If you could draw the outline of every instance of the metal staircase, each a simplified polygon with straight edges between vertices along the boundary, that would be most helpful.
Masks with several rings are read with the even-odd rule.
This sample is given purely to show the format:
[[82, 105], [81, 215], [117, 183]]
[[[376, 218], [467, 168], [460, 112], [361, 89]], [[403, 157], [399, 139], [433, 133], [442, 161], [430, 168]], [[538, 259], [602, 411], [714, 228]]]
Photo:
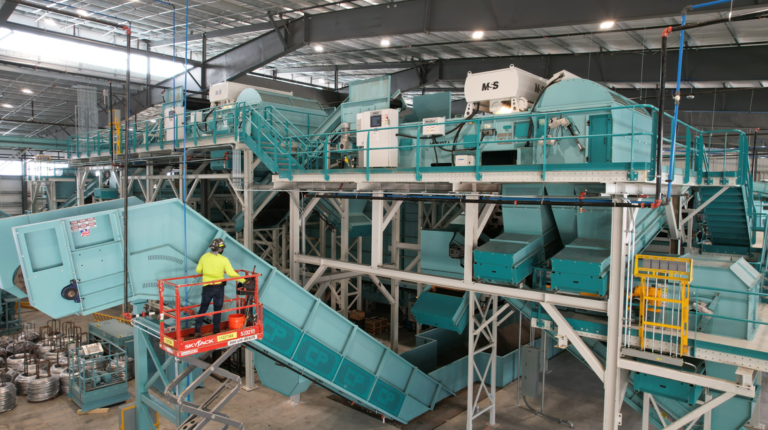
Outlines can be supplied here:
[[244, 126], [239, 135], [239, 140], [246, 144], [253, 153], [258, 156], [271, 172], [289, 178], [294, 171], [300, 172], [312, 168], [318, 168], [317, 163], [322, 160], [320, 148], [325, 143], [311, 140], [277, 110], [273, 109], [266, 109], [263, 115], [245, 104], [243, 108]]
[[[755, 241], [752, 230], [752, 220], [754, 216], [754, 211], [750, 188], [747, 184], [740, 187], [729, 187], [713, 201], [706, 206], [702, 211], [706, 220], [709, 236], [712, 246], [708, 251], [734, 253], [732, 252], [746, 253]], [[720, 189], [716, 187], [702, 187], [699, 191], [699, 201], [705, 202], [715, 195]]]

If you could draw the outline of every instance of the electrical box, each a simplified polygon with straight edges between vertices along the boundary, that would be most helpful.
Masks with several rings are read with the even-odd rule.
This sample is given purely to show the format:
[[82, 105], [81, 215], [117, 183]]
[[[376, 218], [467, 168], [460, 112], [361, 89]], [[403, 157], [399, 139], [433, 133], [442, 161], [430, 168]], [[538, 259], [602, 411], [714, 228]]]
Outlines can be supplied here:
[[233, 165], [232, 160], [232, 150], [218, 150], [216, 151], [211, 151], [210, 154], [212, 159], [210, 166], [211, 170], [221, 171], [222, 170], [231, 170]]
[[522, 353], [521, 362], [521, 391], [524, 396], [532, 398], [539, 398], [539, 378], [541, 359], [541, 350], [527, 345], [521, 348]]
[[445, 117], [434, 117], [423, 119], [423, 124], [422, 135], [425, 136], [433, 136], [433, 137], [445, 135]]
[[[371, 152], [361, 151], [359, 155], [359, 166], [364, 167], [398, 167], [398, 148], [399, 144], [397, 134], [399, 129], [393, 128], [385, 130], [380, 129], [399, 126], [398, 109], [382, 109], [357, 114], [357, 123], [356, 144], [358, 148], [369, 148]], [[380, 148], [392, 148], [390, 149], [378, 149]]]
[[166, 107], [163, 113], [163, 124], [165, 139], [165, 141], [183, 140], [185, 131], [184, 122], [184, 109], [181, 105], [176, 107]]
[[456, 155], [455, 158], [455, 166], [475, 166], [475, 156], [473, 155]]

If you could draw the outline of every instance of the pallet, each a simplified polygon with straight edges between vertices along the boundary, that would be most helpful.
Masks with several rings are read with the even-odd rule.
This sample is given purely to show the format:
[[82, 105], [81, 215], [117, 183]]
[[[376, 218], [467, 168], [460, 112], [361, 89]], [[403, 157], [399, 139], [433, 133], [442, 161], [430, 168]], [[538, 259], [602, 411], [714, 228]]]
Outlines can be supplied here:
[[82, 408], [77, 410], [77, 415], [83, 415], [102, 414], [106, 414], [109, 412], [109, 408], [101, 408], [97, 409], [91, 410], [87, 412], [82, 412]]
[[385, 332], [389, 330], [389, 319], [382, 317], [373, 317], [365, 320], [365, 331], [370, 334], [374, 335]]
[[358, 310], [350, 310], [349, 313], [349, 318], [354, 321], [358, 321], [366, 319], [365, 318], [365, 312]]

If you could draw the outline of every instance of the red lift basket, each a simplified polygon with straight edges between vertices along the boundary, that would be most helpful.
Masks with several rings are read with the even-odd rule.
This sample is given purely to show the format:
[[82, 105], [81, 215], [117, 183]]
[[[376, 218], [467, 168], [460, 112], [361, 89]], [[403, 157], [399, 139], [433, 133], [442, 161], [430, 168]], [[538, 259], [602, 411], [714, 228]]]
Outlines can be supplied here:
[[[181, 306], [184, 289], [203, 285], [201, 275], [164, 279], [158, 281], [159, 294], [159, 317], [161, 322], [160, 347], [167, 352], [177, 357], [190, 355], [227, 347], [237, 344], [263, 338], [263, 310], [258, 298], [258, 273], [238, 270], [244, 276], [224, 279], [216, 282], [234, 281], [245, 279], [247, 284], [251, 278], [256, 287], [252, 290], [247, 292], [238, 282], [236, 298], [224, 300], [224, 305], [221, 311], [215, 311], [202, 314], [196, 314], [199, 304]], [[204, 324], [201, 329], [201, 337], [189, 339], [194, 332], [194, 322], [198, 317], [211, 316], [226, 312], [234, 312], [240, 314], [252, 314], [252, 319], [241, 328], [230, 328], [226, 318], [222, 318], [220, 332], [213, 335], [213, 324]], [[164, 294], [169, 288], [173, 288], [175, 308], [164, 308]], [[174, 324], [170, 326], [165, 325], [165, 319], [172, 319]], [[183, 321], [188, 321], [187, 328], [182, 328]], [[227, 308], [229, 302], [231, 307]]]

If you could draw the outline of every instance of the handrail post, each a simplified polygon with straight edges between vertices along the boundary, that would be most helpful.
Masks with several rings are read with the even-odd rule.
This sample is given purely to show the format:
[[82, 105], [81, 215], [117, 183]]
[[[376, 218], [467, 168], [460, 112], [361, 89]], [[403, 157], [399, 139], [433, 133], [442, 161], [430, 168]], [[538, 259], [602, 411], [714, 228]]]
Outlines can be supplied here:
[[651, 139], [652, 137], [651, 158], [650, 169], [649, 173], [648, 178], [655, 178], [656, 175], [657, 153], [656, 145], [662, 145], [663, 148], [663, 142], [658, 142], [658, 128], [657, 124], [660, 119], [660, 114], [656, 109], [652, 109], [652, 114]]
[[328, 169], [328, 136], [326, 133], [326, 137], [324, 147], [323, 165], [324, 175], [325, 180], [327, 181], [329, 180]]
[[633, 106], [632, 110], [631, 121], [630, 147], [630, 167], [628, 177], [627, 179], [632, 181], [637, 180], [637, 176], [634, 171], [634, 154], [635, 132], [635, 116], [636, 110]]
[[420, 152], [420, 147], [421, 135], [422, 127], [417, 127], [416, 144], [416, 180], [420, 182], [422, 178], [420, 162], [421, 161]]
[[548, 114], [545, 114], [544, 121], [544, 130], [542, 138], [542, 149], [543, 157], [541, 178], [544, 182], [546, 179], [546, 150], [548, 142], [547, 143], [548, 120]]
[[216, 144], [217, 130], [217, 118], [218, 110], [214, 108], [213, 115], [213, 134], [212, 136], [213, 144]]
[[691, 131], [690, 127], [686, 127], [686, 144], [685, 163], [684, 178], [683, 182], [687, 184], [690, 179], [690, 173], [691, 141]]
[[[482, 120], [478, 118], [476, 125], [476, 130], [475, 141], [476, 145], [475, 166], [476, 180], [482, 180], [482, 174], [480, 171], [480, 152], [481, 132], [481, 128]], [[453, 157], [453, 153], [451, 153], [450, 157], [454, 158]], [[453, 160], [452, 158], [451, 163], [453, 165]]]
[[366, 133], [365, 141], [366, 139], [365, 148], [365, 180], [370, 182], [371, 178], [371, 132], [369, 129]]

